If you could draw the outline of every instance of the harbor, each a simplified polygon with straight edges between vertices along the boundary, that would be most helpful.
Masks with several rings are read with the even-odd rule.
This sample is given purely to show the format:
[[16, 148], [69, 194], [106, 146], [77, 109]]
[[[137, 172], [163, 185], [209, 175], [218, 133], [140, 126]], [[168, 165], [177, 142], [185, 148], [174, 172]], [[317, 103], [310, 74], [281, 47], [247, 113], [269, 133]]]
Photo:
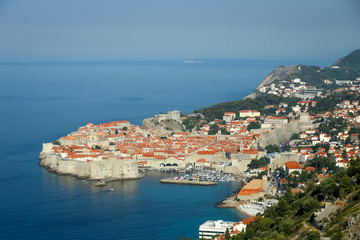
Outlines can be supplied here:
[[222, 172], [213, 170], [202, 170], [200, 171], [195, 171], [191, 174], [188, 170], [188, 174], [160, 180], [161, 183], [178, 184], [193, 185], [197, 185], [208, 186], [217, 185], [218, 182], [226, 182], [238, 180], [237, 179], [234, 175], [230, 174], [223, 174]]
[[175, 184], [196, 185], [208, 186], [217, 185], [218, 182], [226, 182], [239, 180], [233, 175], [231, 174], [224, 174], [218, 171], [212, 170], [202, 170], [200, 171], [194, 171], [194, 173], [189, 173], [184, 175], [178, 176], [176, 176], [172, 178], [161, 179], [160, 182], [162, 183]]
[[161, 178], [160, 183], [173, 184], [193, 185], [211, 186], [217, 185], [217, 182], [203, 181], [193, 181], [189, 180], [173, 179], [162, 179]]
[[173, 178], [179, 180], [200, 181], [221, 182], [237, 181], [241, 179], [240, 178], [235, 176], [232, 174], [227, 174], [220, 171], [219, 171], [208, 169], [197, 170], [189, 169], [183, 171], [179, 170], [162, 168], [163, 169], [152, 169], [153, 171], [162, 172], [166, 172], [171, 173], [169, 172], [177, 173], [180, 175]]

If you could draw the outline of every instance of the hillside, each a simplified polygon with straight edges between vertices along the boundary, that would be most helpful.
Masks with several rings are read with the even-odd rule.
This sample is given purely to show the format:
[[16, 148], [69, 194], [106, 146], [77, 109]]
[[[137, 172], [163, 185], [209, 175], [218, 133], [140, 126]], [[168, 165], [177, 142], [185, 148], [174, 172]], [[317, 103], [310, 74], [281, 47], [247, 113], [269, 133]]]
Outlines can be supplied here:
[[299, 66], [301, 65], [295, 65], [293, 66], [288, 66], [290, 67], [284, 66], [279, 66], [262, 81], [255, 90], [256, 91], [265, 86], [267, 86], [276, 81], [280, 81], [287, 78], [287, 76], [295, 74], [299, 74], [300, 71]]
[[[307, 180], [308, 187], [302, 192], [292, 194], [288, 190], [284, 196], [279, 198], [279, 205], [268, 208], [262, 216], [260, 216], [247, 227], [246, 231], [232, 237], [231, 240], [271, 239], [320, 239], [320, 235], [334, 239], [360, 239], [360, 190], [360, 158], [352, 161], [348, 169], [334, 169], [330, 176], [319, 184], [314, 183], [315, 174], [307, 174], [303, 172], [300, 176]], [[317, 224], [318, 228], [314, 228]]]
[[251, 109], [262, 111], [266, 105], [276, 105], [281, 102], [285, 102], [289, 104], [289, 107], [296, 105], [296, 95], [294, 96], [282, 97], [271, 94], [262, 94], [269, 90], [261, 91], [265, 89], [270, 89], [269, 85], [274, 84], [276, 88], [290, 88], [291, 85], [294, 85], [294, 79], [299, 79], [300, 83], [295, 83], [299, 86], [304, 85], [308, 88], [315, 88], [333, 91], [334, 90], [348, 86], [336, 82], [336, 80], [348, 80], [353, 81], [353, 84], [358, 84], [355, 80], [360, 77], [360, 49], [358, 49], [346, 56], [341, 58], [334, 63], [332, 67], [322, 68], [318, 66], [299, 65], [289, 66], [282, 66], [278, 67], [265, 78], [259, 85], [252, 94], [242, 100], [227, 102], [214, 105], [209, 107], [196, 110], [193, 112], [203, 114], [206, 119], [222, 118], [224, 112], [236, 112], [240, 110]]
[[281, 66], [277, 68], [264, 79], [262, 83], [261, 82], [255, 91], [259, 91], [261, 87], [268, 86], [272, 83], [277, 83], [282, 82], [286, 87], [290, 84], [292, 79], [298, 78], [309, 85], [313, 86], [317, 88], [322, 88], [331, 90], [341, 87], [336, 84], [327, 84], [323, 81], [327, 79], [331, 81], [338, 80], [354, 80], [360, 76], [360, 49], [359, 49], [352, 52], [346, 56], [339, 59], [331, 66], [333, 67], [322, 68], [318, 66], [300, 65], [302, 64], [287, 67]]
[[346, 197], [346, 204], [335, 214], [330, 216], [328, 220], [328, 226], [324, 230], [323, 236], [331, 237], [331, 239], [360, 239], [360, 191], [358, 190], [353, 192]]
[[355, 50], [348, 55], [337, 60], [333, 65], [334, 66], [344, 67], [351, 68], [359, 70], [360, 68], [360, 49], [356, 49], [358, 50]]
[[224, 112], [237, 112], [241, 110], [252, 109], [259, 110], [262, 114], [266, 113], [270, 110], [265, 108], [266, 105], [278, 105], [284, 102], [288, 104], [289, 108], [296, 105], [299, 99], [291, 97], [287, 98], [271, 95], [260, 94], [254, 98], [247, 98], [243, 100], [234, 101], [217, 104], [212, 106], [194, 111], [196, 113], [200, 113], [204, 115], [205, 119], [210, 120], [218, 119], [222, 119]]

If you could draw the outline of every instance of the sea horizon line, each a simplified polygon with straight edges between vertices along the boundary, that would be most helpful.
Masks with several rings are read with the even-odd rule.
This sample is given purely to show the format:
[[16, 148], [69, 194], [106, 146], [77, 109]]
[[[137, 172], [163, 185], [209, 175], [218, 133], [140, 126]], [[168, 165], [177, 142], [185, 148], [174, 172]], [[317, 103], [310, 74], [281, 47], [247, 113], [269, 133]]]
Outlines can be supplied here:
[[115, 60], [52, 60], [30, 61], [17, 61], [1, 62], [0, 60], [0, 65], [76, 65], [99, 64], [130, 64], [149, 63], [153, 62], [154, 63], [166, 62], [181, 63], [192, 64], [187, 61], [194, 61], [195, 65], [198, 60], [202, 64], [210, 62], [219, 61], [250, 61], [248, 62], [261, 61], [268, 62], [279, 61], [290, 62], [288, 61], [298, 62], [294, 64], [304, 64], [303, 61], [308, 61], [315, 62], [319, 61], [319, 65], [323, 61], [330, 61], [330, 59], [291, 59], [283, 58], [285, 59], [276, 58], [272, 59], [260, 58], [186, 58], [180, 59], [133, 59], [127, 60], [123, 59]]

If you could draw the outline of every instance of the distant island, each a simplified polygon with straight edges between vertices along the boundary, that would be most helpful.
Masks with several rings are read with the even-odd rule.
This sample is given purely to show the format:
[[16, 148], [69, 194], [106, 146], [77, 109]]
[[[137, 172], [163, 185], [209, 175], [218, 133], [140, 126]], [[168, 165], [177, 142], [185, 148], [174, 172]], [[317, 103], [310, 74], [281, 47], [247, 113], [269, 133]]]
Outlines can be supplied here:
[[205, 63], [205, 61], [201, 60], [184, 60], [183, 63]]
[[[144, 119], [142, 126], [133, 125], [126, 121], [116, 121], [98, 124], [89, 123], [75, 131], [50, 143], [44, 143], [40, 158], [40, 165], [59, 174], [67, 174], [82, 178], [105, 181], [135, 179], [140, 177], [139, 170], [144, 171], [151, 169], [182, 172], [193, 171], [207, 171], [240, 176], [244, 181], [240, 190], [218, 205], [222, 207], [234, 207], [252, 217], [237, 223], [228, 222], [221, 235], [215, 239], [320, 239], [321, 234], [332, 239], [359, 239], [360, 213], [360, 50], [356, 50], [348, 55], [336, 61], [331, 67], [325, 68], [314, 66], [298, 65], [287, 67], [281, 66], [270, 73], [251, 95], [242, 100], [221, 103], [186, 114], [176, 110], [159, 114], [151, 118]], [[205, 181], [199, 185], [207, 185], [207, 180], [196, 176], [196, 181]], [[173, 183], [178, 179], [170, 179], [162, 182]], [[188, 183], [186, 179], [176, 183]]]

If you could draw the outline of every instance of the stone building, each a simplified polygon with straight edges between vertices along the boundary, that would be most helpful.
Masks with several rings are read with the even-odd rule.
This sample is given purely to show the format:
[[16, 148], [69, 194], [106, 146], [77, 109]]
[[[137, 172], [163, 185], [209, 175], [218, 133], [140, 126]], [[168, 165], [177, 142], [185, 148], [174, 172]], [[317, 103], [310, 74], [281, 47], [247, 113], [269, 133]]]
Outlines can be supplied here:
[[180, 111], [175, 110], [173, 111], [169, 111], [169, 112], [165, 114], [161, 114], [155, 115], [155, 120], [158, 122], [160, 122], [164, 120], [171, 120], [180, 121]]

